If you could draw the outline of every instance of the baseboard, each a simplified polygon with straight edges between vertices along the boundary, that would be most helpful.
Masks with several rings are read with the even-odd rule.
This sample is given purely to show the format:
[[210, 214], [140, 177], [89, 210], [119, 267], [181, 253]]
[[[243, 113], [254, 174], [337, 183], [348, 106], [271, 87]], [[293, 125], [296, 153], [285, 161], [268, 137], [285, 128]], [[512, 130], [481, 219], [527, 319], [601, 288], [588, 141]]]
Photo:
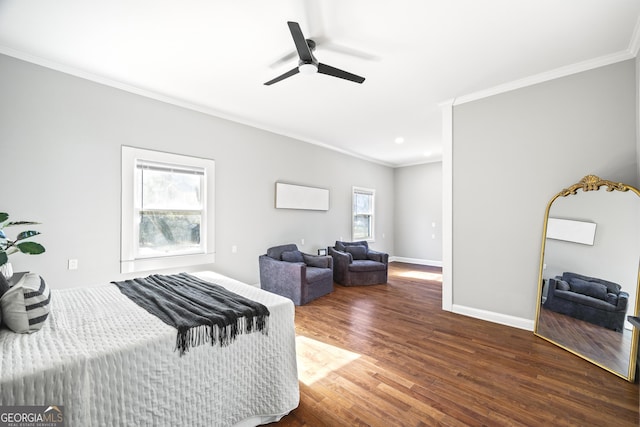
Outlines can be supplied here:
[[442, 267], [442, 261], [429, 260], [413, 258], [402, 257], [394, 256], [389, 256], [389, 262], [400, 262], [421, 265], [425, 265], [429, 266]]
[[488, 311], [470, 307], [453, 304], [452, 311], [455, 313], [464, 315], [475, 318], [492, 322], [525, 330], [532, 331], [534, 330], [534, 321], [532, 320]]

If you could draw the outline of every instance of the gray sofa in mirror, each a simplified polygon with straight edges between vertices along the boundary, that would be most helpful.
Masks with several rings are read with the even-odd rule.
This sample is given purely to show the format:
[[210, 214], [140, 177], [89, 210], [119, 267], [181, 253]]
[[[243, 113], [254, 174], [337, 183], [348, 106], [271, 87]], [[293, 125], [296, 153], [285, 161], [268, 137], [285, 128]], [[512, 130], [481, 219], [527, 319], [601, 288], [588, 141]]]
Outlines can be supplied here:
[[333, 278], [336, 283], [346, 286], [371, 285], [387, 283], [388, 275], [388, 254], [376, 251], [370, 249], [366, 241], [345, 242], [341, 241], [336, 241], [334, 246], [328, 248], [328, 253], [333, 259]]
[[322, 256], [307, 254], [299, 251], [295, 244], [287, 244], [269, 248], [265, 254], [259, 256], [260, 283], [262, 289], [291, 299], [295, 305], [303, 305], [333, 291], [333, 259], [329, 256]]
[[615, 283], [600, 279], [569, 272], [565, 272], [561, 275], [549, 280], [549, 287], [543, 307], [551, 310], [619, 332], [623, 331], [629, 296], [627, 292], [621, 291], [621, 286]]

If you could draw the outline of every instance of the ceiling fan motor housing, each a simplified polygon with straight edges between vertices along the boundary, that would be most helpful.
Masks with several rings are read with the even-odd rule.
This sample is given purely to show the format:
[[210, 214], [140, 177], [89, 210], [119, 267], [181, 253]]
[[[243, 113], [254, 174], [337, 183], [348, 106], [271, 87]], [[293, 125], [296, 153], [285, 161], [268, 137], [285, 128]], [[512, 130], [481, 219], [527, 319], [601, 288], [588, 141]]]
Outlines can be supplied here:
[[365, 78], [328, 65], [317, 61], [312, 52], [316, 46], [316, 42], [310, 39], [305, 39], [298, 23], [290, 21], [286, 24], [288, 24], [299, 58], [298, 67], [294, 68], [275, 78], [263, 84], [270, 85], [285, 79], [299, 73], [304, 74], [312, 74], [319, 73], [347, 80], [358, 83], [362, 83]]
[[315, 51], [316, 47], [316, 42], [314, 40], [310, 39], [306, 39], [307, 44], [309, 48], [311, 51]]

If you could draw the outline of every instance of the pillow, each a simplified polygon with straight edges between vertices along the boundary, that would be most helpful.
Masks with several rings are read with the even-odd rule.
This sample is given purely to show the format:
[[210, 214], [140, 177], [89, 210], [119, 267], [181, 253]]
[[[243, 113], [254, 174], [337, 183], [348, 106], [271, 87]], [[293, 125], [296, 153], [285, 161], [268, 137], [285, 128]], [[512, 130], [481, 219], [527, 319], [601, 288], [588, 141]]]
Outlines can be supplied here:
[[613, 293], [608, 293], [606, 297], [606, 302], [607, 302], [615, 306], [617, 306], [618, 300], [618, 295], [617, 295]]
[[[10, 286], [7, 280], [2, 273], [1, 275], [0, 273], [0, 297], [2, 297], [6, 291], [10, 289]], [[2, 310], [0, 306], [0, 327], [2, 324]]]
[[556, 280], [556, 288], [557, 290], [568, 291], [570, 290], [570, 286], [569, 283], [563, 280]]
[[589, 296], [603, 300], [606, 300], [607, 294], [607, 287], [602, 284], [594, 282], [590, 282], [579, 279], [573, 279], [570, 283], [571, 290], [574, 292]]
[[282, 252], [282, 253], [281, 257], [282, 261], [291, 262], [304, 262], [304, 260], [303, 256], [301, 252], [296, 250], [297, 251], [288, 251]]
[[49, 307], [51, 295], [49, 287], [41, 277], [34, 273], [27, 273], [12, 287], [0, 298], [0, 305], [4, 323], [12, 330], [17, 333], [31, 333], [40, 329], [43, 325], [49, 314]]
[[4, 276], [5, 275], [0, 274], [0, 296], [1, 298], [3, 294], [10, 289], [10, 286], [7, 280]]
[[366, 260], [367, 258], [367, 249], [365, 246], [361, 245], [350, 245], [345, 247], [347, 252], [352, 254], [354, 260]]
[[327, 257], [325, 256], [321, 256], [305, 255], [303, 254], [304, 261], [307, 266], [311, 267], [324, 268], [328, 268], [328, 264]]
[[621, 287], [619, 284], [611, 282], [601, 279], [582, 275], [575, 273], [568, 272], [564, 272], [562, 276], [563, 279], [571, 282], [575, 279], [583, 280], [589, 282], [600, 283], [606, 286], [609, 293], [619, 294]]

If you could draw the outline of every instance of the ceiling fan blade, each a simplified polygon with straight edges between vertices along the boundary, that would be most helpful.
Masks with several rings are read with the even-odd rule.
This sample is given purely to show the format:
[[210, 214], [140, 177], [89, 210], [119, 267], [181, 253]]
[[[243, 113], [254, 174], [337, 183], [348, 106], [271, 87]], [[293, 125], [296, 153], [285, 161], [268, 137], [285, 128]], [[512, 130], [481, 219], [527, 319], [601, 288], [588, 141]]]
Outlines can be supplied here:
[[299, 70], [297, 66], [296, 68], [292, 69], [281, 75], [269, 81], [264, 83], [264, 85], [269, 85], [273, 84], [299, 73]]
[[294, 41], [298, 55], [301, 61], [307, 63], [312, 63], [317, 62], [313, 56], [305, 38], [302, 32], [298, 23], [296, 22], [289, 21], [288, 25]]
[[380, 57], [374, 54], [354, 48], [336, 43], [329, 39], [325, 37], [319, 40], [313, 38], [317, 45], [321, 45], [324, 50], [330, 50], [342, 54], [353, 57], [359, 58], [364, 60], [373, 61], [379, 61]]
[[310, 34], [314, 36], [317, 35], [325, 34], [325, 28], [323, 16], [324, 16], [323, 9], [324, 9], [320, 2], [316, 0], [303, 0], [297, 3], [301, 6], [302, 10], [300, 11], [304, 18], [305, 27]]
[[297, 51], [292, 51], [284, 55], [275, 61], [271, 64], [270, 65], [271, 68], [276, 68], [286, 63], [289, 63], [290, 61], [298, 56]]
[[318, 73], [324, 74], [340, 78], [358, 83], [364, 83], [365, 78], [325, 64], [319, 62], [318, 67]]

